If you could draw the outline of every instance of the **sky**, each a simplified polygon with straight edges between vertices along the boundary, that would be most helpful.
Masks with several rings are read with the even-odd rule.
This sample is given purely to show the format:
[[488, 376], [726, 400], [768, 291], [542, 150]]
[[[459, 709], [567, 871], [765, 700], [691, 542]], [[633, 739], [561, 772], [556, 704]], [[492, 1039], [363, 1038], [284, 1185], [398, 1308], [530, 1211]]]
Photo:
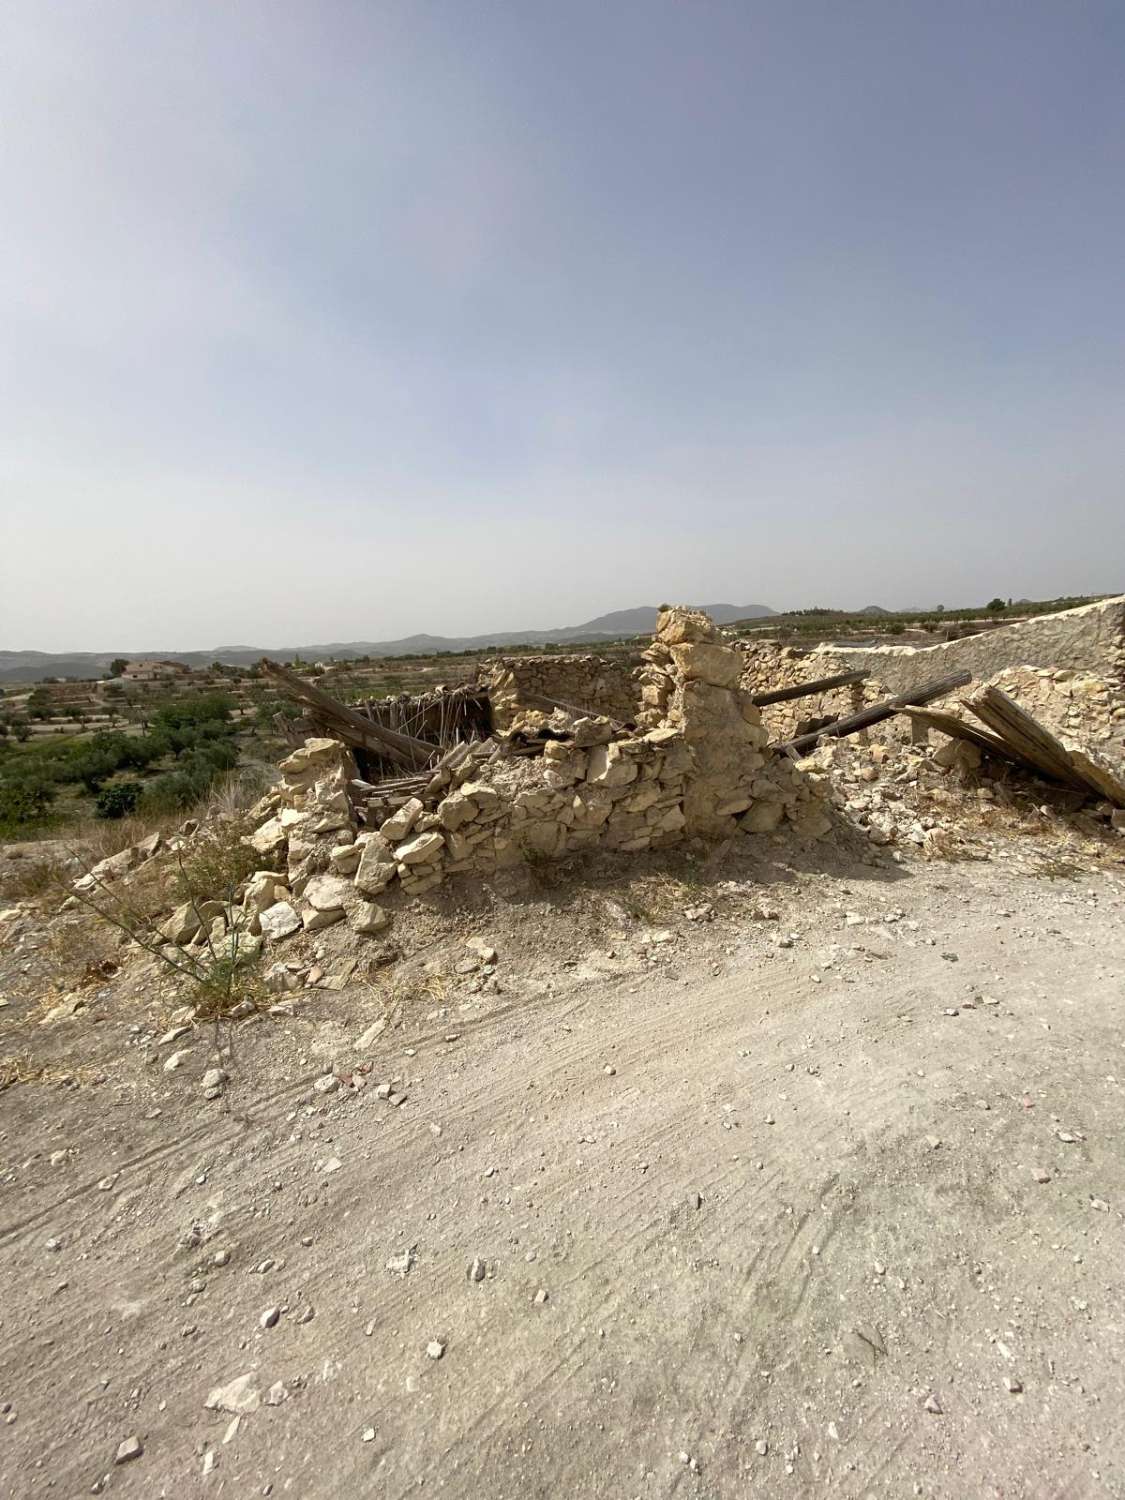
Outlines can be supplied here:
[[1118, 1], [691, 0], [7, 0], [0, 15], [0, 648], [58, 650], [276, 645], [565, 626], [612, 609], [671, 601], [919, 607], [1125, 590], [1125, 7]]

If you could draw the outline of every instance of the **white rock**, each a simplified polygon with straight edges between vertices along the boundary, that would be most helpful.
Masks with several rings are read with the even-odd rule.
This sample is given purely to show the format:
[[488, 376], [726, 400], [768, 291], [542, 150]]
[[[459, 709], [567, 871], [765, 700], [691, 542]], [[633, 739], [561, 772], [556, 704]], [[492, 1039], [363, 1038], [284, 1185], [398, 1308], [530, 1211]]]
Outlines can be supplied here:
[[190, 1049], [180, 1049], [170, 1054], [163, 1064], [163, 1072], [170, 1073], [176, 1071], [190, 1055]]
[[428, 862], [439, 858], [445, 846], [443, 836], [435, 831], [430, 831], [421, 834], [408, 842], [400, 844], [396, 850], [396, 857], [400, 864], [411, 865]]
[[497, 950], [478, 936], [475, 935], [465, 940], [465, 945], [483, 964], [494, 964], [497, 959]]
[[386, 929], [391, 923], [391, 914], [375, 902], [361, 901], [352, 914], [351, 925], [356, 932], [365, 935], [374, 935]]
[[323, 874], [312, 877], [305, 889], [304, 898], [316, 911], [329, 912], [341, 909], [351, 900], [354, 894], [354, 888], [351, 882], [338, 876]]
[[321, 930], [333, 925], [344, 918], [345, 914], [344, 910], [340, 907], [324, 910], [317, 910], [311, 907], [303, 908], [301, 915], [305, 931], [310, 933]]
[[301, 928], [301, 920], [294, 908], [287, 902], [278, 902], [264, 910], [260, 915], [262, 935], [270, 940], [277, 941], [291, 935]]
[[206, 1409], [243, 1415], [252, 1413], [259, 1408], [261, 1400], [260, 1391], [254, 1383], [255, 1379], [253, 1372], [247, 1372], [224, 1385], [213, 1388], [204, 1402]]
[[406, 838], [423, 812], [423, 803], [417, 798], [411, 798], [395, 813], [385, 820], [378, 830], [381, 837], [390, 842], [395, 842]]

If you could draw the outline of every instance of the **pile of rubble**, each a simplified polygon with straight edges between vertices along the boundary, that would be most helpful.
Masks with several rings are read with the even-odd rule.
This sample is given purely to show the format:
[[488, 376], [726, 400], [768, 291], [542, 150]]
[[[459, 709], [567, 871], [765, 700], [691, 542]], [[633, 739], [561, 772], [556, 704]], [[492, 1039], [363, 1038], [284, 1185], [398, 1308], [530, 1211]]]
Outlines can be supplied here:
[[[456, 744], [427, 768], [374, 783], [364, 780], [352, 749], [338, 737], [311, 737], [281, 764], [281, 781], [252, 810], [253, 829], [246, 840], [261, 864], [240, 887], [241, 919], [214, 902], [179, 906], [162, 929], [168, 943], [214, 943], [234, 920], [254, 946], [345, 923], [367, 938], [386, 934], [398, 906], [449, 881], [596, 849], [630, 853], [661, 849], [688, 840], [787, 832], [806, 842], [827, 836], [837, 815], [875, 846], [911, 846], [932, 857], [955, 856], [989, 823], [993, 808], [1022, 807], [1051, 795], [1037, 782], [1027, 791], [1029, 761], [1000, 755], [1002, 740], [942, 711], [900, 709], [860, 739], [826, 739], [802, 760], [773, 745], [755, 697], [809, 681], [809, 656], [760, 646], [749, 653], [727, 643], [706, 614], [684, 608], [665, 608], [638, 670], [628, 723], [555, 700], [559, 682], [541, 677], [555, 692], [538, 694], [513, 673], [508, 733]], [[1013, 668], [996, 679], [1034, 705], [1047, 723], [1097, 741], [1103, 755], [1120, 755], [1125, 716], [1115, 684], [1070, 670]], [[1112, 787], [1085, 752], [1073, 761], [1087, 780], [1071, 778], [1053, 805], [1073, 811], [1108, 784], [1110, 801], [1091, 809], [1120, 825], [1122, 814]], [[116, 855], [77, 885], [80, 891], [125, 876], [157, 850], [158, 842]], [[841, 713], [880, 698], [880, 685], [869, 680], [834, 687]], [[809, 710], [800, 699], [775, 706], [786, 715]], [[596, 657], [583, 666], [587, 689], [594, 683]], [[624, 692], [612, 672], [604, 685], [612, 697]], [[1062, 742], [1046, 750], [1064, 772]]]
[[413, 794], [394, 797], [361, 781], [349, 750], [335, 739], [311, 739], [282, 763], [282, 783], [253, 810], [261, 822], [249, 841], [266, 866], [251, 878], [245, 898], [256, 929], [274, 941], [301, 930], [312, 932], [346, 919], [358, 933], [379, 934], [391, 921], [389, 905], [395, 896], [418, 897], [451, 877], [487, 875], [501, 868], [597, 847], [625, 852], [662, 848], [690, 837], [772, 832], [786, 821], [802, 839], [821, 838], [831, 826], [822, 804], [823, 791], [788, 759], [769, 750], [758, 711], [740, 687], [741, 656], [723, 643], [708, 616], [681, 608], [664, 610], [644, 670], [644, 706], [637, 732], [617, 731], [609, 719], [553, 713], [536, 757], [505, 754], [502, 743], [458, 747]]

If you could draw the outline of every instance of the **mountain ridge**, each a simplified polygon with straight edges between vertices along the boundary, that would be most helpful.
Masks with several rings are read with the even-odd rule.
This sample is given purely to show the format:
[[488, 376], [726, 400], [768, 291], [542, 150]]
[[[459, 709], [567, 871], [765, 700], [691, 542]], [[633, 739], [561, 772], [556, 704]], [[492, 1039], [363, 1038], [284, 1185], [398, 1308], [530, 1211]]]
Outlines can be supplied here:
[[[96, 678], [104, 675], [115, 657], [130, 660], [157, 659], [175, 661], [191, 667], [206, 667], [215, 661], [234, 666], [248, 666], [265, 656], [284, 661], [299, 656], [307, 661], [327, 658], [352, 659], [366, 655], [388, 657], [467, 651], [494, 646], [583, 643], [649, 633], [654, 629], [658, 606], [649, 605], [608, 612], [576, 626], [447, 637], [420, 633], [385, 641], [334, 642], [276, 648], [249, 646], [216, 647], [205, 651], [172, 651], [166, 650], [79, 652], [0, 651], [0, 682], [27, 682], [48, 677]], [[739, 619], [768, 617], [777, 612], [768, 606], [754, 604], [741, 606], [722, 603], [698, 605], [720, 624]]]

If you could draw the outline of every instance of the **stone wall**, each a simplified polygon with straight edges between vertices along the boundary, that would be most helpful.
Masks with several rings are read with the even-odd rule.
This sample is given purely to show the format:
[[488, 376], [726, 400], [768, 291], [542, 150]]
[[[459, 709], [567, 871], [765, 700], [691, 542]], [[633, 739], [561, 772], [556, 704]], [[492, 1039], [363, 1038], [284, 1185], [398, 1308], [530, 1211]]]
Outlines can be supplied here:
[[1107, 600], [1051, 615], [1040, 616], [960, 640], [925, 647], [887, 646], [874, 648], [818, 647], [809, 656], [818, 665], [812, 676], [829, 676], [831, 672], [863, 668], [895, 694], [914, 684], [961, 670], [969, 670], [978, 680], [986, 680], [1006, 668], [1024, 666], [1081, 670], [1120, 682], [1125, 676], [1125, 595]]
[[[869, 677], [866, 682], [833, 689], [813, 696], [761, 707], [760, 713], [771, 743], [782, 743], [805, 731], [815, 721], [849, 715], [887, 695], [884, 684]], [[822, 656], [774, 642], [763, 642], [742, 646], [744, 668], [740, 681], [744, 690], [751, 695], [791, 687], [851, 669], [828, 664]], [[901, 736], [901, 725], [895, 731]]]
[[638, 702], [634, 671], [640, 659], [639, 652], [610, 657], [591, 655], [532, 655], [501, 658], [488, 671], [486, 678], [491, 700], [493, 727], [500, 732], [506, 732], [518, 716], [529, 708], [539, 711], [544, 705], [533, 701], [536, 697], [578, 706], [627, 724], [636, 718]]
[[606, 719], [580, 718], [571, 724], [569, 740], [549, 739], [539, 757], [491, 754], [483, 747], [457, 767], [437, 772], [423, 790], [380, 817], [377, 826], [363, 826], [348, 794], [356, 769], [346, 748], [330, 739], [310, 740], [282, 764], [283, 782], [254, 809], [262, 824], [249, 840], [265, 866], [249, 881], [246, 898], [255, 926], [275, 941], [303, 928], [311, 932], [346, 918], [358, 932], [376, 935], [390, 924], [395, 895], [419, 896], [452, 877], [486, 875], [500, 868], [597, 847], [625, 852], [662, 848], [687, 838], [769, 833], [788, 823], [801, 838], [819, 838], [830, 830], [819, 784], [802, 774], [789, 758], [769, 752], [759, 713], [739, 685], [742, 655], [723, 644], [709, 617], [693, 610], [663, 610], [644, 668], [645, 705], [637, 731], [616, 735]]

